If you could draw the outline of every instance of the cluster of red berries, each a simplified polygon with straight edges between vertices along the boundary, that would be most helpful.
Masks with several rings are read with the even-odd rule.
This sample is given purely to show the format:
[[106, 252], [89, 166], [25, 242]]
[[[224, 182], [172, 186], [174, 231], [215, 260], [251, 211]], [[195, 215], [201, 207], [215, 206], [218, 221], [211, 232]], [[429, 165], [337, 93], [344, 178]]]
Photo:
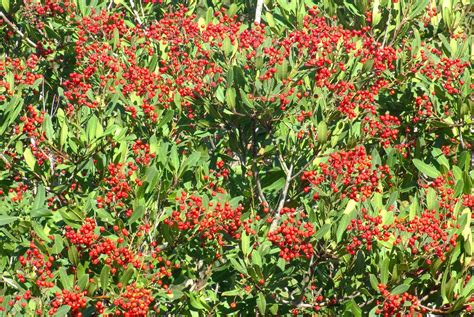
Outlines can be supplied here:
[[[27, 251], [25, 255], [19, 257], [19, 261], [25, 271], [29, 270], [33, 273], [36, 285], [40, 288], [52, 288], [55, 284], [53, 281], [54, 277], [54, 273], [52, 271], [55, 260], [53, 256], [44, 255], [35, 243], [31, 242]], [[25, 281], [25, 276], [21, 275], [19, 278], [20, 281]]]
[[417, 96], [415, 99], [415, 114], [413, 119], [413, 123], [416, 123], [427, 118], [430, 118], [433, 114], [433, 105], [429, 99], [429, 95], [423, 95], [421, 96]]
[[94, 219], [90, 218], [86, 218], [83, 225], [75, 232], [70, 226], [66, 226], [65, 229], [66, 230], [65, 237], [73, 244], [81, 248], [88, 248], [98, 240], [99, 236], [95, 231], [96, 227], [96, 223]]
[[150, 146], [141, 140], [137, 140], [132, 146], [132, 150], [134, 154], [136, 164], [139, 165], [146, 166], [150, 164], [151, 159], [155, 158], [156, 154], [154, 153], [150, 153]]
[[309, 259], [313, 255], [314, 251], [313, 246], [310, 239], [316, 232], [311, 222], [306, 221], [307, 215], [303, 212], [298, 212], [293, 208], [284, 207], [280, 212], [281, 215], [287, 215], [287, 219], [283, 220], [279, 226], [275, 230], [268, 233], [268, 240], [279, 247], [280, 251], [279, 256], [287, 261], [304, 256]]
[[[359, 146], [354, 149], [347, 151], [339, 151], [331, 154], [327, 164], [321, 162], [319, 171], [305, 171], [300, 179], [308, 182], [313, 186], [319, 188], [324, 188], [327, 186], [334, 193], [341, 193], [341, 197], [347, 197], [357, 201], [366, 199], [376, 192], [380, 192], [379, 184], [381, 180], [391, 178], [389, 166], [384, 165], [373, 168], [371, 155], [367, 155], [365, 147]], [[312, 189], [308, 185], [303, 191], [308, 192]], [[316, 193], [314, 197], [317, 200], [320, 196]]]
[[435, 59], [427, 55], [428, 51], [435, 55], [439, 56], [443, 53], [439, 50], [432, 48], [430, 51], [428, 46], [428, 50], [422, 50], [421, 51], [421, 61], [412, 68], [412, 73], [421, 73], [432, 81], [436, 81], [440, 83], [445, 92], [452, 95], [458, 94], [460, 92], [460, 88], [464, 83], [465, 81], [459, 80], [466, 69], [470, 66], [470, 62], [464, 62], [458, 58], [456, 59], [452, 59], [444, 57], [440, 59], [439, 58]]
[[166, 225], [177, 228], [182, 231], [196, 231], [203, 240], [214, 240], [220, 245], [224, 244], [223, 236], [227, 235], [235, 238], [239, 238], [242, 227], [242, 223], [240, 219], [243, 209], [242, 204], [233, 209], [228, 202], [223, 203], [219, 202], [210, 202], [204, 205], [202, 197], [191, 195], [183, 191], [179, 197], [175, 197], [178, 204], [178, 209], [172, 212], [171, 216], [163, 221]]
[[113, 303], [116, 307], [121, 308], [115, 314], [132, 317], [131, 316], [143, 317], [147, 316], [151, 305], [153, 301], [151, 290], [143, 288], [138, 287], [135, 285], [130, 285], [126, 287], [126, 291], [119, 296], [121, 297], [114, 299]]
[[[7, 97], [13, 96], [14, 88], [16, 92], [20, 91], [25, 94], [35, 82], [44, 76], [37, 71], [37, 65], [39, 61], [38, 55], [30, 54], [26, 61], [19, 58], [12, 58], [8, 57], [1, 61], [0, 62], [0, 88], [2, 87], [6, 89], [5, 93], [0, 94], [0, 101], [6, 101]], [[13, 81], [11, 84], [8, 80], [7, 72], [12, 73], [13, 75]]]
[[347, 250], [350, 254], [355, 255], [357, 250], [363, 247], [365, 247], [368, 251], [372, 250], [373, 242], [376, 241], [388, 241], [392, 234], [388, 229], [391, 228], [387, 225], [382, 225], [382, 216], [372, 216], [368, 215], [366, 207], [361, 209], [362, 215], [362, 219], [352, 219], [351, 224], [347, 226], [347, 231], [350, 233], [354, 232], [355, 233], [350, 242], [346, 247]]
[[437, 199], [439, 206], [445, 212], [440, 215], [441, 219], [446, 218], [451, 218], [452, 220], [456, 220], [454, 213], [454, 208], [460, 199], [460, 198], [455, 197], [455, 191], [453, 188], [455, 184], [455, 179], [453, 174], [450, 170], [447, 173], [439, 176], [431, 182], [424, 183], [420, 183], [419, 186], [424, 189], [428, 192], [429, 189], [434, 189], [437, 195]]
[[421, 254], [425, 257], [428, 264], [431, 264], [431, 258], [438, 258], [445, 262], [446, 254], [456, 246], [457, 234], [449, 234], [450, 230], [455, 226], [445, 221], [443, 214], [433, 210], [425, 210], [420, 217], [416, 216], [410, 221], [395, 219], [394, 227], [396, 230], [397, 237], [395, 243], [396, 244], [403, 242], [402, 236], [407, 232], [409, 237], [404, 247], [411, 251], [413, 255]]
[[[108, 174], [109, 176], [104, 178], [105, 186], [100, 188], [105, 192], [105, 197], [100, 196], [96, 198], [98, 207], [101, 208], [105, 205], [109, 206], [116, 205], [123, 208], [127, 206], [126, 204], [129, 200], [133, 191], [133, 184], [130, 179], [133, 173], [138, 170], [138, 166], [131, 162], [126, 164], [120, 163], [110, 163], [107, 168]], [[138, 178], [134, 181], [138, 186], [142, 186], [142, 181]]]
[[399, 119], [395, 116], [388, 114], [379, 116], [378, 118], [372, 118], [368, 116], [364, 118], [365, 125], [362, 130], [372, 136], [377, 136], [381, 144], [386, 148], [388, 147], [397, 140], [399, 132], [399, 128], [401, 123]]
[[49, 315], [54, 315], [58, 310], [62, 306], [66, 305], [70, 306], [71, 315], [75, 317], [82, 317], [82, 313], [79, 311], [85, 308], [87, 303], [87, 298], [83, 295], [87, 295], [87, 291], [80, 291], [80, 287], [76, 286], [73, 291], [63, 290], [55, 294], [55, 299], [51, 301], [50, 306], [51, 304], [51, 308], [49, 311]]
[[25, 1], [25, 9], [28, 13], [32, 14], [32, 10], [36, 15], [44, 17], [49, 16], [50, 17], [60, 15], [66, 12], [71, 12], [67, 9], [75, 8], [75, 3], [71, 1], [67, 0], [63, 1], [55, 0], [45, 0], [40, 2], [29, 0]]
[[406, 292], [402, 294], [398, 295], [394, 295], [389, 292], [386, 285], [380, 284], [378, 286], [380, 292], [383, 297], [383, 301], [377, 301], [377, 305], [381, 307], [376, 310], [376, 314], [380, 315], [384, 317], [397, 316], [408, 316], [412, 317], [421, 316], [416, 312], [420, 310], [420, 305], [419, 301], [417, 297]]

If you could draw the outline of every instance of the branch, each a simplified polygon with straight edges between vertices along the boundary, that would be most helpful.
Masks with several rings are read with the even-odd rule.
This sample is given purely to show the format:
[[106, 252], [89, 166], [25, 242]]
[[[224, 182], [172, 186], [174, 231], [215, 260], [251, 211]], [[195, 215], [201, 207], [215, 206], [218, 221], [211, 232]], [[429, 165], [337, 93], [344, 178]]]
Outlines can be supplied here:
[[140, 26], [140, 28], [143, 24], [143, 23], [139, 15], [139, 14], [136, 9], [135, 2], [132, 0], [130, 0], [130, 3], [133, 13], [134, 14], [136, 19]]
[[0, 16], [16, 33], [22, 38], [31, 46], [34, 48], [36, 48], [36, 44], [23, 33], [16, 25], [7, 18], [3, 12], [0, 12]]
[[263, 192], [257, 168], [256, 167], [254, 163], [253, 169], [254, 179], [255, 179], [257, 192], [260, 202], [265, 204], [265, 206], [268, 206], [268, 203]]
[[261, 23], [261, 16], [263, 8], [263, 5], [264, 1], [262, 0], [257, 0], [257, 3], [255, 17], [255, 22], [259, 24]]
[[260, 202], [265, 204], [265, 206], [268, 206], [268, 203], [263, 192], [256, 163], [257, 157], [257, 148], [256, 129], [256, 125], [255, 118], [253, 118], [252, 125], [252, 169], [254, 176], [256, 184], [258, 197], [259, 197]]
[[[275, 211], [275, 217], [270, 227], [270, 231], [273, 231], [276, 227], [280, 218], [280, 212], [281, 210], [284, 206], [287, 196], [290, 184], [292, 179], [293, 165], [292, 163], [289, 168], [287, 168], [285, 184], [281, 194], [281, 198], [277, 207]], [[284, 170], [286, 169], [286, 165], [283, 161], [284, 166], [285, 166]]]
[[443, 309], [431, 308], [427, 306], [420, 304], [418, 304], [419, 307], [427, 311], [428, 312], [433, 313], [439, 315], [448, 315], [452, 313], [451, 310], [452, 306], [447, 307], [449, 308]]

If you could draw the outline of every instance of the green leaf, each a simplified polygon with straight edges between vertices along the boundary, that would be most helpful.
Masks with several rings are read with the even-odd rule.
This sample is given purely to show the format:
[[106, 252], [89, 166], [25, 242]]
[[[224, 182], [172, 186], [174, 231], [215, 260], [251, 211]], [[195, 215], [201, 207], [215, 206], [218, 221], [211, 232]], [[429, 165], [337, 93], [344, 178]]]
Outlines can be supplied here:
[[78, 279], [77, 283], [78, 287], [80, 287], [81, 290], [85, 290], [87, 288], [89, 281], [89, 274], [84, 274]]
[[346, 231], [350, 220], [348, 215], [344, 214], [341, 219], [338, 226], [336, 233], [336, 241], [337, 243], [341, 242], [342, 237], [343, 235]]
[[32, 153], [30, 148], [28, 146], [24, 152], [23, 154], [25, 159], [25, 161], [28, 166], [30, 170], [34, 171], [36, 163], [36, 160]]
[[73, 277], [68, 275], [66, 269], [63, 267], [59, 269], [59, 274], [61, 283], [64, 289], [69, 290], [71, 290], [73, 286], [72, 278]]
[[379, 283], [378, 282], [377, 277], [376, 279], [375, 275], [371, 274], [369, 275], [370, 281], [370, 283], [373, 289], [377, 291], [379, 291], [378, 286]]
[[170, 151], [170, 164], [174, 171], [178, 171], [179, 169], [179, 158], [177, 148], [174, 144]]
[[352, 312], [354, 317], [361, 317], [362, 315], [362, 310], [357, 304], [354, 299], [351, 299], [347, 305], [347, 308]]
[[252, 263], [257, 266], [257, 267], [262, 268], [262, 258], [259, 253], [255, 249], [252, 253]]
[[222, 293], [222, 296], [239, 296], [241, 292], [241, 291], [237, 289], [233, 289], [235, 290], [227, 291]]
[[88, 120], [86, 130], [88, 143], [90, 144], [95, 140], [96, 136], [99, 137], [101, 136], [99, 135], [97, 135], [97, 133], [99, 129], [98, 127], [100, 124], [98, 119], [97, 116], [94, 115]]
[[50, 210], [46, 207], [45, 200], [46, 200], [45, 193], [45, 189], [44, 187], [41, 183], [38, 187], [36, 195], [32, 205], [31, 213], [31, 217], [40, 217], [44, 216], [49, 215], [51, 214]]
[[315, 235], [315, 240], [318, 240], [322, 238], [331, 228], [331, 224], [325, 224], [318, 230], [317, 231]]
[[100, 283], [103, 290], [106, 290], [108, 286], [110, 275], [110, 267], [106, 265], [102, 268], [100, 275]]
[[68, 305], [64, 305], [60, 307], [53, 316], [54, 317], [61, 317], [68, 316], [68, 312], [69, 312], [71, 307]]
[[265, 12], [266, 20], [268, 24], [270, 27], [275, 28], [276, 26], [276, 24], [272, 14], [269, 12]]
[[352, 213], [355, 209], [357, 205], [357, 201], [350, 199], [348, 202], [344, 211], [344, 215], [345, 214], [347, 215]]
[[413, 9], [408, 15], [410, 19], [417, 17], [418, 15], [422, 13], [428, 4], [430, 0], [419, 0], [414, 2], [415, 5]]
[[55, 236], [54, 234], [54, 244], [52, 248], [52, 254], [59, 254], [64, 248], [63, 242], [63, 238], [60, 236], [56, 234]]
[[0, 226], [3, 226], [11, 223], [17, 220], [18, 218], [19, 217], [4, 215], [0, 215]]
[[128, 282], [133, 275], [134, 271], [134, 269], [132, 265], [130, 263], [129, 265], [126, 271], [125, 271], [120, 279], [120, 281], [123, 285], [127, 285]]
[[425, 163], [420, 160], [416, 159], [413, 159], [413, 162], [416, 168], [421, 172], [427, 176], [431, 177], [432, 178], [436, 178], [442, 174], [434, 167]]
[[266, 306], [266, 301], [265, 296], [261, 293], [260, 292], [257, 296], [257, 305], [258, 309], [263, 316], [265, 316]]
[[410, 286], [406, 284], [402, 284], [398, 286], [391, 291], [391, 294], [396, 295], [401, 294], [407, 291], [410, 287]]
[[387, 284], [389, 276], [389, 267], [390, 261], [388, 257], [386, 257], [380, 262], [379, 267], [381, 274], [380, 273], [381, 283], [383, 284]]
[[7, 13], [9, 12], [10, 8], [10, 4], [9, 0], [2, 0], [2, 6]]
[[243, 232], [241, 236], [241, 246], [243, 254], [246, 256], [249, 254], [250, 250], [250, 241], [249, 236], [245, 233], [247, 232]]
[[319, 123], [317, 129], [317, 138], [318, 142], [323, 144], [324, 143], [327, 141], [327, 134], [328, 134], [327, 130], [327, 126], [326, 122], [322, 121], [320, 122]]
[[234, 108], [235, 110], [236, 102], [236, 93], [234, 88], [232, 87], [228, 87], [230, 88], [227, 88], [225, 95], [227, 105], [233, 110]]
[[204, 306], [199, 298], [195, 297], [193, 293], [189, 293], [189, 295], [190, 305], [195, 308], [199, 310], [206, 310]]
[[133, 209], [133, 212], [130, 218], [128, 219], [127, 223], [130, 224], [134, 223], [137, 220], [142, 218], [145, 212], [145, 210], [144, 206], [140, 205]]
[[79, 262], [78, 257], [78, 251], [75, 245], [73, 245], [69, 247], [68, 254], [68, 258], [71, 262], [74, 265], [78, 265]]

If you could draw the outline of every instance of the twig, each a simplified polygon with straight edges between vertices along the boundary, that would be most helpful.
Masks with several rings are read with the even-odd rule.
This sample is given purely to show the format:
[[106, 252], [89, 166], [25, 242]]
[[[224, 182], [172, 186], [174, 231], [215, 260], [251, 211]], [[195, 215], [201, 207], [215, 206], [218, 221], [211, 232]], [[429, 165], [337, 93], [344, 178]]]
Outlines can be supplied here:
[[260, 24], [261, 20], [261, 16], [263, 8], [263, 5], [264, 1], [262, 0], [257, 0], [257, 3], [255, 15], [255, 22], [259, 24]]
[[253, 171], [256, 184], [257, 192], [260, 202], [265, 204], [266, 207], [268, 205], [268, 203], [263, 192], [259, 176], [257, 168], [254, 165]]
[[388, 30], [390, 25], [392, 13], [392, 5], [389, 10], [389, 14], [387, 22], [386, 29], [383, 40], [382, 44], [382, 48], [386, 47], [385, 46], [385, 45], [387, 38], [388, 34]]
[[287, 171], [286, 176], [285, 184], [281, 194], [281, 198], [276, 209], [275, 210], [275, 218], [274, 218], [270, 227], [270, 231], [273, 231], [276, 227], [280, 218], [280, 212], [281, 210], [284, 206], [287, 196], [291, 181], [292, 180], [293, 164], [291, 164]]
[[451, 314], [451, 306], [445, 309], [430, 308], [430, 307], [420, 304], [418, 304], [419, 308], [421, 308], [427, 311], [428, 312], [440, 315], [447, 315]]
[[137, 20], [137, 21], [142, 27], [143, 23], [141, 19], [137, 10], [136, 11], [135, 2], [132, 0], [130, 0], [130, 4], [133, 12]]
[[3, 12], [0, 12], [0, 16], [16, 33], [22, 38], [31, 46], [34, 48], [36, 48], [36, 44], [23, 33], [16, 25], [7, 18]]
[[256, 165], [257, 153], [257, 147], [256, 130], [256, 126], [255, 117], [252, 123], [252, 171], [254, 175], [255, 183], [256, 181], [257, 192], [260, 202], [265, 204], [265, 206], [268, 206], [268, 202], [264, 195], [259, 176], [258, 170]]

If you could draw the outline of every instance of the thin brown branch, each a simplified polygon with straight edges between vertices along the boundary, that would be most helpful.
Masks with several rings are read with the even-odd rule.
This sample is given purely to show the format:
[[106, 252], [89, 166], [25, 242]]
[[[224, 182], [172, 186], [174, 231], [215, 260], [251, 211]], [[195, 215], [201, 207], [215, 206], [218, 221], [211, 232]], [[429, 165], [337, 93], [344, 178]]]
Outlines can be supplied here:
[[31, 46], [34, 48], [36, 48], [36, 44], [23, 33], [14, 23], [7, 18], [3, 12], [0, 12], [0, 16], [6, 23], [8, 25], [23, 39]]

